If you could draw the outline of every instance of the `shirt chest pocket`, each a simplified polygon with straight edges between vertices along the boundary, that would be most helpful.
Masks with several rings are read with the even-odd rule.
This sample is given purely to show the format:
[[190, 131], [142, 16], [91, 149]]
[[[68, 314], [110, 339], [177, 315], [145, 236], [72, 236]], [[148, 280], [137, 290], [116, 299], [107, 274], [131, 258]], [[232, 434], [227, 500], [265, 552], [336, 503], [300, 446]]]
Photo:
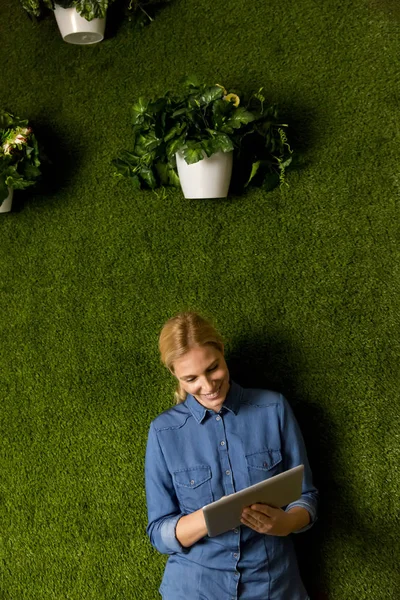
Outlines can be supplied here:
[[247, 455], [246, 456], [250, 485], [256, 484], [269, 478], [281, 472], [282, 472], [282, 458], [280, 450], [275, 450], [269, 449]]
[[211, 468], [206, 465], [198, 465], [193, 467], [181, 470], [175, 471], [173, 475], [174, 486], [179, 503], [182, 509], [191, 512], [195, 511], [212, 502], [213, 498], [211, 484]]

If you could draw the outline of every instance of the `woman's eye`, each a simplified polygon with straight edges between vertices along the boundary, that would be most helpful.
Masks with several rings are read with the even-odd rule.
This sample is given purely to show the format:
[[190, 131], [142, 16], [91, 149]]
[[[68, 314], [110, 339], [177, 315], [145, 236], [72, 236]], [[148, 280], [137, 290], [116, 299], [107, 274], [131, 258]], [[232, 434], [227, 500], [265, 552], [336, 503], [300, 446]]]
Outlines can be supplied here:
[[209, 372], [212, 371], [216, 370], [218, 366], [218, 364], [217, 364], [213, 366], [208, 369]]

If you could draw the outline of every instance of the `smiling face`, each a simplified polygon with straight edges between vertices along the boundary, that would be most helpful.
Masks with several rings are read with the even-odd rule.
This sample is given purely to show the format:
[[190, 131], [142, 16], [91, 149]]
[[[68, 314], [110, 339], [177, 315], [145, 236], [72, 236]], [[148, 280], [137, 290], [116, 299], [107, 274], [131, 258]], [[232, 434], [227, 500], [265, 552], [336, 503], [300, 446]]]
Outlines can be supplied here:
[[208, 409], [218, 412], [221, 408], [224, 402], [229, 389], [229, 372], [222, 352], [220, 352], [214, 345], [207, 344], [202, 346], [194, 346], [173, 363], [174, 373], [184, 391], [194, 396], [198, 402]]

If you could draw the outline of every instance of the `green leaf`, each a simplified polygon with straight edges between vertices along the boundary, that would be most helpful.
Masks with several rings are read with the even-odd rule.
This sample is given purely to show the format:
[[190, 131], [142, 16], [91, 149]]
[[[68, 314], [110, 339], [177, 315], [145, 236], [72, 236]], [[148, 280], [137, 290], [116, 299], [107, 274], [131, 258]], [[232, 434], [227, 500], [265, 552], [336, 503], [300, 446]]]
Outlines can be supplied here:
[[227, 133], [231, 133], [234, 129], [238, 129], [243, 126], [255, 120], [254, 114], [249, 111], [244, 107], [237, 107], [230, 118], [226, 120], [225, 124], [221, 127], [221, 131], [223, 131]]
[[157, 187], [157, 182], [153, 172], [151, 168], [150, 167], [146, 167], [142, 166], [139, 172], [140, 176], [151, 189], [153, 189]]
[[224, 92], [222, 88], [218, 86], [213, 86], [205, 89], [198, 97], [200, 105], [207, 105], [212, 102], [222, 98], [224, 94]]
[[140, 163], [140, 159], [138, 156], [131, 152], [125, 150], [121, 152], [120, 159], [130, 165], [134, 166]]
[[34, 164], [27, 162], [24, 166], [23, 170], [23, 174], [24, 178], [33, 182], [35, 180], [39, 177], [41, 173], [39, 168]]
[[132, 116], [132, 121], [133, 125], [141, 124], [144, 120], [144, 116], [147, 110], [148, 104], [149, 104], [144, 98], [140, 97], [137, 102], [133, 105], [131, 110]]
[[219, 133], [211, 130], [208, 130], [212, 137], [211, 138], [210, 143], [211, 154], [220, 151], [225, 152], [229, 152], [233, 150], [234, 146], [232, 141], [229, 136], [223, 133]]
[[167, 143], [166, 151], [167, 157], [169, 160], [184, 146], [185, 142], [185, 135], [180, 136], [180, 137], [173, 140], [168, 144]]
[[204, 158], [204, 148], [198, 143], [191, 143], [181, 150], [184, 158], [187, 164], [193, 164], [200, 161]]
[[196, 76], [192, 75], [186, 77], [182, 80], [182, 84], [187, 88], [199, 88], [201, 84], [200, 83]]
[[141, 189], [141, 185], [140, 178], [136, 175], [132, 175], [131, 178], [131, 182], [134, 190], [135, 189]]
[[247, 187], [258, 171], [261, 163], [261, 161], [257, 161], [252, 164], [251, 174], [245, 185], [245, 187]]
[[280, 160], [279, 165], [281, 169], [286, 169], [292, 162], [292, 158], [291, 156], [286, 159], [287, 160], [281, 161]]
[[21, 127], [28, 127], [28, 120], [17, 117], [5, 111], [0, 111], [0, 129], [7, 129]]
[[164, 137], [164, 141], [167, 142], [176, 136], [181, 136], [182, 132], [186, 129], [186, 123], [181, 123], [183, 124], [178, 124], [171, 128], [168, 132]]
[[214, 129], [220, 129], [221, 127], [227, 120], [235, 109], [234, 105], [230, 102], [228, 102], [222, 99], [218, 99], [212, 104], [212, 108], [213, 124]]
[[[76, 9], [79, 14], [88, 21], [90, 21], [95, 18], [105, 18], [108, 6], [108, 5], [112, 3], [112, 0], [74, 0], [73, 5]], [[68, 2], [68, 6], [72, 5], [71, 4], [70, 0]]]
[[149, 115], [154, 116], [165, 110], [165, 109], [169, 102], [167, 98], [160, 98], [155, 101], [148, 103], [147, 108], [145, 112]]
[[159, 162], [155, 166], [160, 179], [162, 185], [177, 187], [179, 187], [180, 184], [178, 175], [175, 170], [170, 164], [166, 163]]
[[[27, 11], [30, 16], [37, 17], [41, 15], [43, 7], [42, 6], [41, 1], [37, 0], [21, 0], [22, 7]], [[54, 5], [52, 0], [43, 0], [43, 5], [47, 8], [54, 10]]]
[[190, 112], [190, 109], [186, 108], [188, 107], [184, 107], [176, 110], [172, 113], [172, 118], [175, 119], [175, 118], [184, 114]]
[[34, 181], [25, 180], [22, 175], [20, 175], [17, 171], [13, 169], [7, 176], [5, 182], [7, 186], [16, 189], [24, 189], [34, 184]]
[[132, 172], [131, 168], [125, 163], [119, 159], [113, 159], [112, 163], [115, 169], [114, 174], [115, 177], [130, 177]]
[[111, 161], [116, 170], [114, 175], [124, 177], [129, 177], [133, 178], [136, 177], [136, 173], [138, 170], [140, 162], [140, 158], [133, 154], [127, 151], [123, 151], [120, 157]]
[[[204, 139], [199, 142], [199, 147], [203, 150], [207, 157], [211, 157], [217, 151], [215, 148], [213, 144], [214, 142], [213, 138], [208, 138], [210, 139]], [[203, 157], [204, 159], [204, 154]]]
[[134, 149], [138, 156], [142, 156], [155, 150], [162, 142], [156, 135], [154, 131], [150, 131], [135, 137], [135, 147]]

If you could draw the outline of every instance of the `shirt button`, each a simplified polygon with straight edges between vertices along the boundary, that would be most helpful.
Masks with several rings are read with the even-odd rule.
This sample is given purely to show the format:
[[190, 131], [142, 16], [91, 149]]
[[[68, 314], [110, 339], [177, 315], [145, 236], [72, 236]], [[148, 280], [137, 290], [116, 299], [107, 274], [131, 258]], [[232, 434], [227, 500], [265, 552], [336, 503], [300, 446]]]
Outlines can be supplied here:
[[192, 485], [194, 485], [195, 481], [193, 480], [191, 480], [190, 483]]
[[220, 444], [222, 446], [226, 445], [225, 444], [225, 441], [221, 441]]
[[218, 415], [216, 418], [217, 421], [220, 421], [221, 419], [222, 418]]
[[235, 571], [235, 577], [238, 578], [239, 576], [239, 572]]
[[238, 558], [238, 554], [236, 553], [234, 553], [233, 556], [234, 558]]
[[238, 533], [240, 531], [238, 530], [240, 529], [237, 528], [233, 529], [234, 534], [235, 533]]
[[231, 471], [230, 470], [226, 470], [226, 475], [228, 475], [228, 477], [231, 473]]

